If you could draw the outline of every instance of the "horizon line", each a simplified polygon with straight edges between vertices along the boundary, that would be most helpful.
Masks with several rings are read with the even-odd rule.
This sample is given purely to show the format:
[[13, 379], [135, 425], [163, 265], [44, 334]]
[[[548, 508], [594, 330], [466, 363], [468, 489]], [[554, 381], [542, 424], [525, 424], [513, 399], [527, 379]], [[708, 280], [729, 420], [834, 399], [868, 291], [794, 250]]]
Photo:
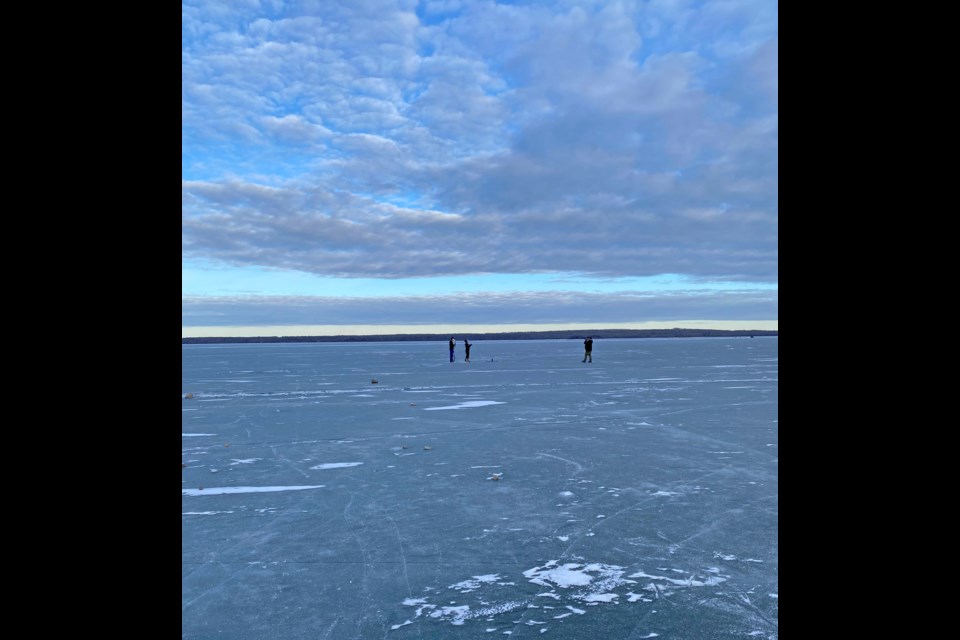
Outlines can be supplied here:
[[714, 320], [679, 320], [675, 321], [662, 321], [588, 324], [584, 323], [554, 323], [532, 324], [527, 323], [499, 324], [352, 325], [295, 325], [207, 326], [181, 327], [181, 338], [286, 338], [358, 336], [459, 334], [485, 334], [527, 332], [573, 331], [650, 330], [710, 330], [733, 331], [779, 331], [778, 320], [745, 321], [741, 320], [718, 321]]

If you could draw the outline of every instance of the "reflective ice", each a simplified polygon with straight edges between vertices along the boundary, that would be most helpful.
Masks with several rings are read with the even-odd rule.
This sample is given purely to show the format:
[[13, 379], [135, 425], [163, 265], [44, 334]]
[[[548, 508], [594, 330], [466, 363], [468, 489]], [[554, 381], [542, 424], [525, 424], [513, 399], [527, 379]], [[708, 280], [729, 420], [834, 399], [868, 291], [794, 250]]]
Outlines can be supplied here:
[[778, 618], [778, 338], [594, 339], [593, 363], [582, 363], [582, 340], [492, 341], [472, 338], [471, 362], [465, 364], [459, 335], [456, 363], [449, 363], [447, 342], [184, 345], [182, 349], [182, 630], [183, 638], [617, 638], [776, 638]]

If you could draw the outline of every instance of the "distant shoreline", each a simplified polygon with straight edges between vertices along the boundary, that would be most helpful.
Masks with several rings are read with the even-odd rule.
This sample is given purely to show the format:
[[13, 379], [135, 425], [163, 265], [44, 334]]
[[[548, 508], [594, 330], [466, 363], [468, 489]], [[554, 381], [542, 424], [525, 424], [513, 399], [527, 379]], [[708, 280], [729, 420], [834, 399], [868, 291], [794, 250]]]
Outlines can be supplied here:
[[[724, 337], [779, 336], [778, 330], [722, 330], [673, 328], [675, 329], [627, 329], [530, 331], [489, 333], [479, 333], [463, 332], [455, 336], [459, 341], [464, 337], [475, 340], [519, 340], [562, 339], [581, 340], [589, 336], [595, 339], [628, 338]], [[446, 334], [426, 334], [347, 335], [323, 336], [262, 336], [240, 337], [182, 337], [182, 344], [266, 343], [357, 342], [439, 341], [447, 341], [451, 337]]]

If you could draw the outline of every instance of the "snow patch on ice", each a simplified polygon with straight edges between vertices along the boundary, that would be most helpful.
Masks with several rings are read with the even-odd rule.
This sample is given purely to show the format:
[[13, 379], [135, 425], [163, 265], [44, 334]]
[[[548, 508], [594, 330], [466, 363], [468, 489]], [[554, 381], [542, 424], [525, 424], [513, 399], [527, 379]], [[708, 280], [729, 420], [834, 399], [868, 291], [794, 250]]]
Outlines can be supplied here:
[[486, 574], [488, 575], [474, 576], [470, 579], [449, 586], [448, 588], [460, 591], [462, 593], [468, 593], [476, 590], [480, 588], [481, 584], [488, 583], [496, 583], [500, 578], [499, 574]]
[[340, 462], [338, 463], [325, 463], [311, 467], [309, 468], [312, 470], [318, 470], [353, 467], [364, 464], [361, 462]]
[[[445, 604], [427, 604], [428, 598], [408, 598], [402, 602], [407, 606], [417, 606], [415, 621], [424, 611], [427, 619], [459, 626], [470, 620], [483, 620], [490, 624], [499, 615], [522, 610], [566, 608], [568, 610], [551, 617], [561, 620], [574, 614], [583, 615], [589, 610], [581, 607], [593, 607], [611, 603], [616, 604], [627, 599], [631, 602], [654, 602], [640, 594], [624, 588], [628, 585], [636, 585], [638, 581], [627, 578], [623, 567], [601, 563], [563, 562], [551, 560], [521, 573], [531, 583], [548, 588], [533, 596], [491, 603], [490, 591], [478, 593], [474, 602], [461, 604], [462, 600], [450, 600], [448, 595]], [[506, 581], [500, 573], [473, 576], [468, 579], [449, 585], [447, 589], [464, 594], [489, 588], [491, 584], [500, 588], [517, 583]], [[651, 576], [641, 572], [632, 577], [650, 577], [683, 586], [700, 586], [722, 582], [726, 577], [712, 576], [705, 580], [674, 580], [660, 576]], [[513, 620], [514, 624], [537, 625], [547, 628], [545, 622], [530, 620]], [[556, 607], [537, 604], [540, 597], [556, 600]], [[660, 594], [664, 587], [659, 590], [651, 583], [646, 589]], [[577, 602], [580, 607], [570, 606], [569, 602]], [[424, 592], [431, 592], [434, 588], [426, 587]]]
[[628, 602], [652, 602], [652, 600], [644, 597], [642, 594], [636, 594], [631, 591], [626, 594], [628, 597]]
[[584, 570], [584, 565], [573, 563], [568, 563], [557, 567], [557, 561], [550, 561], [546, 565], [528, 570], [523, 572], [524, 576], [532, 583], [547, 587], [551, 586], [550, 582], [561, 588], [568, 588], [574, 586], [586, 586], [595, 578]]
[[494, 605], [489, 605], [483, 608], [479, 609], [472, 613], [470, 617], [483, 618], [488, 618], [496, 615], [523, 608], [527, 605], [524, 601], [508, 601]]
[[313, 485], [311, 486], [268, 486], [254, 487], [250, 486], [230, 487], [212, 487], [201, 489], [182, 489], [182, 496], [194, 496], [249, 493], [271, 492], [294, 491], [322, 488], [326, 485]]
[[442, 410], [453, 410], [457, 409], [478, 407], [501, 404], [505, 404], [504, 402], [485, 400], [476, 400], [474, 401], [466, 401], [456, 405], [426, 408], [427, 411]]
[[707, 577], [703, 580], [696, 580], [694, 575], [686, 579], [677, 579], [645, 573], [641, 570], [636, 573], [630, 575], [629, 578], [648, 578], [654, 580], [660, 580], [679, 587], [692, 587], [715, 586], [726, 581], [728, 576], [714, 575]]
[[606, 602], [608, 603], [613, 601], [619, 597], [618, 594], [612, 593], [601, 593], [599, 594], [589, 594], [580, 598], [582, 600], [586, 602]]
[[447, 619], [454, 625], [463, 625], [471, 608], [467, 605], [461, 606], [445, 606], [435, 610], [428, 615], [432, 618]]

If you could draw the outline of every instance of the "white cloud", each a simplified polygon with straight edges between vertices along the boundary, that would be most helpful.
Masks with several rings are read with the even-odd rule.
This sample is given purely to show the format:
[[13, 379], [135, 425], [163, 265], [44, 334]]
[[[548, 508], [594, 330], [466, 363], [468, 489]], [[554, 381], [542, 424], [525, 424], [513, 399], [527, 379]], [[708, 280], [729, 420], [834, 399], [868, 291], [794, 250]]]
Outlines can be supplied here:
[[187, 326], [254, 325], [260, 324], [285, 325], [327, 324], [332, 325], [421, 324], [427, 323], [477, 324], [581, 322], [588, 323], [598, 321], [626, 323], [684, 318], [709, 318], [717, 320], [769, 320], [777, 317], [777, 291], [744, 289], [724, 292], [679, 291], [668, 294], [638, 291], [627, 291], [616, 293], [595, 293], [588, 291], [485, 293], [451, 293], [437, 296], [354, 297], [334, 296], [258, 296], [184, 297], [182, 305], [182, 325]]
[[488, 272], [576, 271], [608, 275], [675, 273], [720, 278], [777, 279], [777, 74], [776, 5], [756, 0], [698, 3], [681, 0], [507, 4], [450, 1], [425, 3], [384, 2], [190, 3], [183, 4], [183, 250], [186, 257], [334, 275], [391, 277]]

